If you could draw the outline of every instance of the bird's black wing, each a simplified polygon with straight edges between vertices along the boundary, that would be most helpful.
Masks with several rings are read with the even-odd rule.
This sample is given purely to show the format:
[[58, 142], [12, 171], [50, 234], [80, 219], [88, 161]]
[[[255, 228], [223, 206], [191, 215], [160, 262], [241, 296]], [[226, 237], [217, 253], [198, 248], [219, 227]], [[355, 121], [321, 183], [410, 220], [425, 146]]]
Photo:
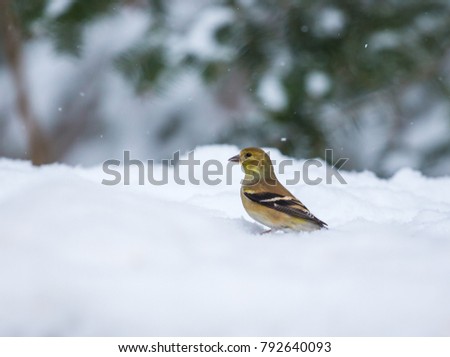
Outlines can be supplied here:
[[312, 214], [310, 212], [300, 201], [293, 197], [269, 192], [253, 193], [244, 192], [245, 196], [252, 201], [272, 209], [279, 211], [294, 217], [311, 221], [315, 223], [321, 227], [327, 226], [327, 224], [316, 217]]

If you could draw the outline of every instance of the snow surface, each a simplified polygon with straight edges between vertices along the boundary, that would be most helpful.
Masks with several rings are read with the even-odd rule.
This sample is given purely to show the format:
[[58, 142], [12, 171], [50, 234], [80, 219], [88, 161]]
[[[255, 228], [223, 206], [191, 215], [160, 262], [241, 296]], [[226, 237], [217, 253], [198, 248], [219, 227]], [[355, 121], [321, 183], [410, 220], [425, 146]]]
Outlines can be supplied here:
[[[56, 165], [34, 168], [28, 162], [0, 159], [0, 334], [9, 336], [36, 335], [92, 336], [129, 335], [205, 335], [260, 335], [413, 336], [417, 335], [450, 336], [450, 177], [428, 179], [415, 171], [404, 169], [388, 180], [379, 179], [370, 172], [344, 172], [347, 185], [337, 183], [312, 186], [301, 184], [289, 187], [318, 217], [329, 223], [330, 229], [311, 233], [283, 233], [259, 235], [263, 228], [251, 221], [242, 208], [238, 193], [241, 170], [234, 166], [232, 185], [177, 185], [172, 182], [165, 186], [133, 185], [105, 186], [100, 182], [107, 177], [98, 166], [88, 169]], [[225, 163], [239, 149], [229, 146], [198, 147], [194, 157], [203, 161], [213, 158]], [[310, 174], [325, 177], [324, 168], [318, 168]], [[280, 178], [283, 183], [293, 174], [291, 168]], [[282, 159], [278, 152], [271, 150], [271, 158]], [[297, 170], [304, 161], [294, 161]], [[161, 174], [162, 166], [155, 168]]]

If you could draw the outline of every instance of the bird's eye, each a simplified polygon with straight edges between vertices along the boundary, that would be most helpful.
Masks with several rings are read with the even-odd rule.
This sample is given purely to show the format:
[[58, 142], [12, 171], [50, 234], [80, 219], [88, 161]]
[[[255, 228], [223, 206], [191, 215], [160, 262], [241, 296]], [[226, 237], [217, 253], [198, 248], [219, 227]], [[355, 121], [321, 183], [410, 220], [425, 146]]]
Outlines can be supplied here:
[[246, 153], [245, 156], [247, 158], [251, 157], [253, 155], [250, 153]]

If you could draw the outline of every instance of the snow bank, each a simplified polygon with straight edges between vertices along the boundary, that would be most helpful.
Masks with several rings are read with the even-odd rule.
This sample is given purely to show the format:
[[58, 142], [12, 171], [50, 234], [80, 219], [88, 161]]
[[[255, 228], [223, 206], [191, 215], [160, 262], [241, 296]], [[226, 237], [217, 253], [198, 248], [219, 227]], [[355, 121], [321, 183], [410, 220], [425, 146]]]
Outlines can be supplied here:
[[[139, 185], [104, 186], [100, 183], [106, 176], [99, 167], [86, 169], [55, 165], [36, 168], [25, 162], [2, 159], [0, 165], [0, 335], [80, 335], [84, 336], [129, 335], [206, 335], [297, 335], [376, 336], [450, 335], [450, 178], [431, 179], [409, 169], [402, 170], [389, 180], [382, 180], [368, 172], [343, 174], [348, 184], [309, 186], [302, 184], [289, 188], [319, 217], [329, 224], [330, 230], [311, 233], [258, 235], [262, 227], [252, 222], [242, 209], [238, 193], [241, 173], [238, 167], [233, 168], [232, 185], [177, 185], [172, 182], [165, 186]], [[195, 158], [204, 161], [213, 157], [223, 162], [238, 151], [236, 147], [214, 146], [197, 148]], [[324, 177], [324, 168], [315, 170], [314, 174]], [[280, 159], [282, 155], [272, 150], [272, 158]], [[292, 171], [280, 176], [283, 183]], [[295, 168], [301, 167], [302, 161], [295, 161]]]

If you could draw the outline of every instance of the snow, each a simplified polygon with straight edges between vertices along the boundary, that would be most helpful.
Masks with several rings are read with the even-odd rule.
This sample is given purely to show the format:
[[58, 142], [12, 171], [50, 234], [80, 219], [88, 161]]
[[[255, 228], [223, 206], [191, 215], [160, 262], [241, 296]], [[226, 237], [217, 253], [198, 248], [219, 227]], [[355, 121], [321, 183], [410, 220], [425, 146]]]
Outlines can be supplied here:
[[262, 79], [258, 89], [258, 94], [261, 99], [266, 106], [273, 110], [282, 110], [286, 105], [287, 100], [282, 84], [279, 77], [275, 74], [271, 74], [266, 76]]
[[429, 117], [427, 122], [421, 121], [417, 121], [417, 124], [410, 125], [409, 129], [405, 134], [404, 141], [409, 149], [417, 149], [421, 152], [429, 152], [433, 150], [435, 146], [444, 145], [448, 140], [448, 134], [450, 131], [450, 127], [449, 122], [440, 120], [440, 117], [448, 116], [450, 115], [450, 111], [448, 107], [443, 105], [436, 105], [429, 113]]
[[[450, 236], [450, 177], [428, 178], [410, 169], [399, 170], [390, 180], [380, 179], [370, 172], [342, 172], [347, 184], [332, 183], [309, 186], [302, 183], [289, 187], [315, 215], [329, 223], [330, 229], [311, 233], [282, 233], [258, 235], [263, 229], [245, 214], [239, 199], [240, 168], [233, 166], [231, 183], [212, 186], [204, 184], [198, 166], [194, 172], [201, 184], [176, 185], [171, 178], [166, 186], [136, 185], [138, 178], [134, 170], [131, 185], [105, 186], [100, 182], [107, 177], [100, 166], [88, 168], [53, 165], [36, 168], [26, 162], [1, 159], [0, 164], [0, 310], [0, 336], [38, 335], [91, 336], [237, 335], [244, 336], [266, 335], [407, 336], [448, 336], [450, 332]], [[239, 151], [234, 146], [209, 146], [196, 149], [194, 155], [202, 164], [209, 159], [215, 159], [226, 165], [227, 159]], [[279, 178], [284, 183], [305, 161], [295, 161]], [[312, 170], [310, 175], [325, 178], [325, 167]], [[284, 156], [270, 148], [271, 157], [279, 162]], [[162, 173], [162, 166], [156, 165], [155, 172]], [[180, 173], [186, 180], [187, 172], [185, 167]]]
[[339, 32], [343, 30], [345, 26], [346, 22], [346, 17], [344, 13], [340, 10], [336, 8], [332, 7], [326, 7], [319, 12], [316, 24], [317, 30], [319, 34], [326, 35], [339, 36]]
[[321, 71], [312, 71], [307, 74], [305, 81], [306, 92], [312, 97], [317, 97], [315, 98], [321, 97], [329, 91], [331, 87], [331, 83], [330, 79], [328, 75]]
[[[371, 36], [370, 40], [370, 46], [371, 50], [375, 51], [379, 51], [393, 49], [403, 44], [403, 40], [401, 34], [396, 32], [387, 30], [383, 30], [375, 33]], [[367, 48], [369, 44], [365, 44], [365, 48]]]
[[54, 0], [50, 2], [49, 2], [47, 6], [47, 14], [53, 17], [56, 17], [64, 12], [73, 2], [72, 0]]
[[214, 38], [214, 34], [217, 29], [225, 25], [231, 24], [234, 19], [232, 11], [226, 7], [216, 6], [202, 8], [192, 16], [194, 20], [189, 23], [188, 29], [183, 33], [175, 35], [171, 42], [172, 58], [182, 58], [187, 54], [194, 54], [200, 58], [214, 60], [222, 60], [229, 57], [232, 53], [229, 48], [219, 45]]

